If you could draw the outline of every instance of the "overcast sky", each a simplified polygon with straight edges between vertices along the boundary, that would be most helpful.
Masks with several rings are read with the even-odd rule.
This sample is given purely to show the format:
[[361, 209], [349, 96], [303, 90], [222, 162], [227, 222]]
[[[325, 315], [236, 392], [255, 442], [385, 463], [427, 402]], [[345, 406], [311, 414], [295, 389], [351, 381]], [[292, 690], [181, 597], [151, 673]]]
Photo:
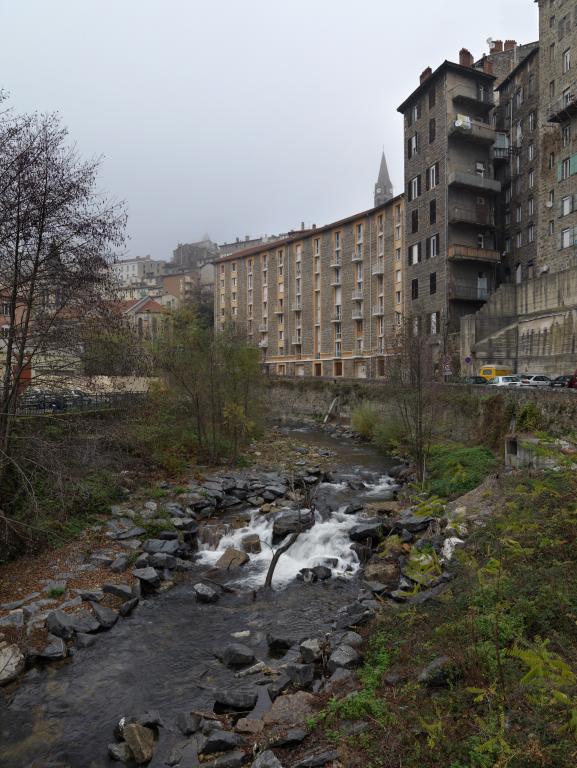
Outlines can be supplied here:
[[396, 193], [402, 192], [402, 124], [396, 108], [416, 86], [420, 72], [447, 59], [458, 60], [458, 50], [465, 45], [478, 58], [488, 50], [487, 37], [530, 42], [538, 37], [537, 7], [533, 0], [458, 0], [397, 2], [390, 0], [133, 0], [0, 0], [0, 87], [10, 92], [12, 105], [20, 110], [59, 111], [83, 155], [103, 155], [102, 186], [113, 196], [127, 200], [129, 214], [127, 254], [167, 258], [178, 242], [190, 242], [207, 233], [217, 242], [296, 228], [303, 221], [320, 225], [370, 207], [381, 151], [385, 148]]

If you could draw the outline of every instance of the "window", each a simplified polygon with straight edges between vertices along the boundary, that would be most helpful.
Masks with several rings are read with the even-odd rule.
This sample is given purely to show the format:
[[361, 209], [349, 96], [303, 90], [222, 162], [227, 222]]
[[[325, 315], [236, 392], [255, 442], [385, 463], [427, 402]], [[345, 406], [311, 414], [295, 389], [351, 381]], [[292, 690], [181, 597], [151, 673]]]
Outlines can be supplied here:
[[412, 121], [415, 122], [419, 119], [420, 119], [421, 113], [421, 107], [420, 102], [418, 102], [413, 106], [412, 111]]
[[401, 224], [396, 224], [395, 227], [395, 240], [400, 240], [401, 238]]
[[549, 84], [549, 94], [550, 98], [553, 98], [555, 95], [555, 82], [553, 79]]
[[421, 194], [421, 176], [419, 175], [410, 180], [409, 185], [409, 202], [418, 198]]
[[439, 324], [440, 316], [439, 312], [435, 312], [430, 315], [430, 335], [437, 335], [439, 332]]
[[435, 141], [436, 137], [436, 120], [432, 117], [429, 122], [429, 143], [433, 143]]
[[555, 229], [553, 220], [550, 220], [548, 226], [548, 233], [550, 236], [554, 235], [554, 229]]
[[535, 157], [535, 148], [533, 143], [532, 142], [529, 144], [528, 151], [528, 157], [529, 161], [533, 161]]
[[435, 106], [436, 102], [436, 91], [434, 87], [433, 86], [429, 92], [429, 109], [431, 109]]
[[569, 178], [570, 174], [570, 159], [568, 158], [563, 160], [560, 166], [560, 180], [565, 180]]
[[535, 230], [534, 225], [530, 224], [528, 228], [528, 243], [533, 243], [535, 239]]
[[418, 134], [416, 133], [408, 139], [408, 158], [410, 159], [418, 153], [419, 145]]
[[395, 281], [396, 283], [400, 283], [402, 278], [401, 271], [402, 270], [396, 270], [395, 275]]
[[511, 251], [511, 242], [510, 238], [506, 238], [504, 244], [504, 252], [506, 253], [510, 253]]
[[357, 224], [356, 227], [356, 240], [357, 244], [362, 244], [363, 240], [363, 225], [361, 224]]
[[571, 65], [571, 48], [564, 50], [562, 59], [563, 67], [563, 73], [569, 72]]
[[528, 203], [528, 216], [531, 217], [534, 215], [534, 198], [529, 198]]
[[418, 278], [416, 278], [412, 280], [411, 285], [411, 292], [412, 300], [414, 300], [418, 299], [419, 293]]
[[562, 143], [565, 148], [569, 146], [571, 137], [571, 129], [570, 124], [563, 126], [562, 131]]
[[395, 302], [397, 305], [401, 303], [401, 291], [396, 291], [395, 294]]
[[529, 171], [528, 180], [528, 185], [530, 189], [534, 188], [535, 184], [535, 175], [534, 170]]
[[440, 234], [436, 234], [431, 237], [427, 238], [426, 245], [426, 258], [433, 258], [439, 255], [440, 245]]
[[434, 199], [430, 201], [430, 223], [431, 225], [436, 223], [436, 199]]
[[516, 235], [516, 247], [518, 248], [522, 247], [522, 232], [518, 232]]
[[564, 196], [561, 201], [561, 215], [564, 216], [569, 215], [573, 210], [573, 196]]
[[400, 262], [401, 260], [401, 249], [399, 248], [398, 247], [395, 251], [395, 258], [396, 262]]
[[522, 207], [519, 203], [516, 207], [515, 212], [515, 219], [516, 223], [521, 223], [522, 219]]
[[555, 166], [555, 153], [553, 152], [552, 151], [549, 155], [549, 170], [552, 170]]
[[437, 284], [436, 276], [436, 272], [430, 274], [430, 295], [432, 295], [436, 294]]
[[561, 248], [564, 249], [570, 247], [572, 244], [572, 232], [571, 228], [566, 228], [561, 231]]
[[486, 174], [486, 165], [484, 161], [477, 161], [475, 165], [475, 174], [481, 177], [484, 178]]
[[412, 233], [417, 233], [419, 228], [419, 216], [418, 209], [416, 209], [411, 212], [411, 229]]
[[534, 131], [536, 126], [536, 113], [532, 111], [529, 115], [528, 123], [529, 129], [530, 131]]
[[421, 243], [419, 242], [409, 247], [408, 251], [409, 255], [408, 260], [409, 265], [412, 266], [420, 263], [421, 259]]
[[432, 166], [428, 169], [426, 178], [427, 184], [427, 190], [433, 189], [437, 187], [439, 183], [440, 179], [440, 167], [438, 162]]

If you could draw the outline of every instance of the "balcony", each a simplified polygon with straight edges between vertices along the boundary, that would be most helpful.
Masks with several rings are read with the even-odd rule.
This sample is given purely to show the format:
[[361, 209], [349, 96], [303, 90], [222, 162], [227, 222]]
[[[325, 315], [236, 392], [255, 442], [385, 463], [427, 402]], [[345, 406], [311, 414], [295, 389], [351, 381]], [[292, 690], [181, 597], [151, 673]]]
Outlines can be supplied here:
[[454, 103], [458, 104], [462, 104], [477, 111], [484, 111], [488, 112], [494, 107], [494, 99], [493, 92], [486, 89], [482, 90], [472, 85], [467, 85], [463, 83], [455, 86], [451, 91], [451, 95]]
[[448, 182], [449, 186], [456, 187], [463, 187], [491, 194], [497, 194], [501, 192], [501, 183], [494, 179], [469, 171], [459, 170], [449, 173]]
[[331, 284], [330, 282], [331, 287], [341, 287], [342, 285], [342, 278], [338, 277], [334, 277], [333, 279], [332, 277]]
[[351, 257], [351, 261], [354, 262], [360, 262], [363, 260], [363, 256], [362, 251], [354, 251]]
[[384, 305], [380, 304], [372, 307], [372, 313], [373, 317], [380, 317], [384, 316], [385, 312]]
[[331, 322], [334, 323], [338, 323], [342, 322], [343, 316], [342, 310], [340, 306], [334, 310], [331, 318]]
[[361, 289], [357, 289], [353, 290], [351, 295], [352, 301], [362, 301], [364, 297], [364, 292], [362, 288]]
[[465, 138], [476, 143], [492, 145], [496, 142], [496, 133], [494, 129], [491, 125], [470, 119], [466, 116], [458, 116], [450, 123], [448, 132], [450, 137], [457, 138]]
[[277, 305], [277, 306], [274, 311], [274, 314], [279, 315], [280, 315], [284, 314], [285, 310], [285, 309], [284, 305]]
[[499, 264], [501, 260], [501, 256], [499, 251], [482, 248], [473, 247], [461, 245], [451, 245], [448, 249], [448, 259], [452, 261], [470, 261]]
[[492, 151], [493, 163], [509, 162], [511, 158], [514, 153], [514, 149], [510, 147], [499, 147], [495, 146]]
[[300, 335], [296, 335], [292, 337], [292, 345], [294, 346], [298, 346], [302, 345], [302, 338]]
[[577, 85], [573, 85], [568, 91], [563, 94], [561, 98], [550, 104], [547, 113], [547, 121], [553, 123], [559, 123], [564, 122], [577, 113]]
[[481, 206], [477, 208], [473, 208], [465, 206], [455, 206], [450, 206], [449, 213], [449, 224], [470, 224], [475, 226], [494, 227], [495, 225], [493, 212], [489, 206]]
[[262, 349], [267, 349], [268, 347], [268, 340], [264, 339], [266, 340], [262, 340], [258, 343], [258, 347]]
[[292, 306], [292, 311], [297, 312], [303, 311], [302, 310], [302, 305], [301, 301], [296, 301]]
[[373, 276], [384, 275], [385, 268], [384, 265], [384, 261], [379, 260], [376, 264], [373, 264], [372, 269], [372, 274]]
[[258, 330], [261, 333], [267, 333], [268, 331], [268, 324], [265, 322], [260, 324], [259, 323]]
[[338, 254], [334, 254], [331, 260], [330, 268], [337, 268], [342, 266], [342, 259], [340, 253]]
[[484, 286], [480, 286], [474, 282], [469, 282], [453, 280], [449, 284], [449, 299], [453, 300], [479, 302], [484, 302], [488, 300], [490, 293], [490, 289]]
[[356, 308], [352, 310], [352, 315], [351, 313], [352, 320], [363, 320], [363, 312], [362, 308]]

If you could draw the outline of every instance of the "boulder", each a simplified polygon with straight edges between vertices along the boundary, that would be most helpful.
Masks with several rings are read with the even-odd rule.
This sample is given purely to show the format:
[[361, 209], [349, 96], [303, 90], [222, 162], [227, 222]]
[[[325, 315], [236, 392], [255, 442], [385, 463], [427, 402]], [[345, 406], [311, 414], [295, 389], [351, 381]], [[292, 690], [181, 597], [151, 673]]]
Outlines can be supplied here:
[[134, 569], [132, 573], [141, 583], [144, 588], [150, 591], [156, 590], [160, 585], [160, 576], [158, 572], [155, 568], [149, 566], [143, 569]]
[[441, 656], [434, 660], [422, 670], [418, 677], [418, 682], [422, 685], [429, 687], [445, 687], [455, 680], [458, 675], [458, 670], [450, 658], [446, 656]]
[[79, 612], [71, 616], [73, 628], [76, 633], [88, 634], [96, 632], [100, 629], [100, 625], [92, 613], [85, 611], [79, 611]]
[[150, 554], [163, 553], [176, 556], [180, 548], [180, 544], [178, 540], [149, 539], [145, 542], [143, 547], [144, 551]]
[[300, 725], [304, 723], [310, 718], [313, 713], [316, 700], [312, 694], [302, 691], [291, 695], [279, 696], [274, 702], [271, 708], [263, 717], [263, 721], [267, 724]]
[[287, 674], [282, 674], [274, 681], [267, 686], [267, 691], [272, 702], [277, 698], [283, 693], [290, 687], [291, 681]]
[[299, 531], [303, 531], [311, 528], [314, 523], [314, 516], [311, 510], [291, 510], [280, 514], [275, 520], [273, 526], [273, 543], [277, 543], [283, 539], [288, 535]]
[[102, 587], [103, 593], [111, 594], [124, 600], [132, 599], [132, 589], [130, 585], [122, 583], [118, 584], [112, 583], [105, 583]]
[[90, 603], [92, 609], [98, 622], [103, 629], [110, 629], [115, 624], [118, 619], [118, 613], [112, 609], [102, 606], [97, 603]]
[[127, 601], [122, 604], [119, 609], [119, 614], [123, 617], [130, 615], [139, 602], [139, 597], [134, 597]]
[[301, 643], [299, 648], [302, 659], [305, 664], [315, 663], [321, 659], [321, 652], [320, 641], [317, 639], [309, 639]]
[[304, 583], [315, 583], [319, 580], [317, 575], [313, 569], [309, 568], [304, 568], [299, 571], [296, 577], [297, 581], [300, 581]]
[[256, 704], [259, 695], [253, 690], [238, 690], [224, 689], [215, 693], [215, 712], [221, 713], [228, 712], [250, 712]]
[[207, 604], [217, 602], [220, 596], [218, 590], [208, 585], [202, 583], [198, 583], [193, 586], [193, 591], [198, 602]]
[[53, 661], [66, 658], [68, 654], [68, 650], [65, 641], [61, 638], [49, 634], [47, 639], [48, 643], [47, 644], [38, 655], [41, 658], [49, 661]]
[[261, 720], [249, 718], [241, 718], [236, 722], [235, 729], [237, 733], [247, 734], [253, 736], [259, 735], [264, 730], [264, 724]]
[[119, 743], [112, 743], [108, 745], [108, 754], [111, 759], [119, 762], [128, 763], [133, 762], [133, 756], [128, 744], [123, 742]]
[[76, 647], [80, 649], [84, 649], [92, 646], [96, 642], [96, 638], [94, 635], [79, 633], [75, 637], [75, 641]]
[[220, 655], [221, 661], [227, 666], [233, 668], [247, 666], [251, 664], [256, 660], [252, 649], [240, 643], [233, 643], [225, 648]]
[[136, 723], [125, 725], [123, 732], [124, 739], [131, 751], [137, 765], [147, 764], [152, 759], [154, 751], [154, 734], [152, 730]]
[[181, 733], [185, 736], [189, 736], [195, 733], [200, 729], [202, 718], [198, 715], [186, 712], [187, 713], [180, 713], [176, 719], [176, 724]]
[[74, 625], [72, 616], [60, 610], [56, 610], [48, 614], [46, 621], [46, 625], [50, 633], [65, 640], [72, 638], [74, 631]]
[[248, 534], [242, 538], [241, 543], [242, 548], [245, 552], [253, 554], [257, 554], [261, 552], [261, 543], [260, 538], [258, 534]]
[[199, 753], [204, 755], [230, 751], [234, 749], [242, 744], [242, 739], [238, 734], [220, 730], [214, 730], [206, 736], [200, 748]]
[[121, 573], [127, 570], [129, 563], [129, 559], [127, 555], [121, 554], [114, 560], [109, 569], [115, 573]]
[[431, 523], [435, 521], [435, 518], [414, 515], [403, 518], [395, 524], [398, 530], [405, 530], [411, 533], [419, 532], [428, 528]]
[[314, 680], [315, 674], [315, 668], [314, 664], [291, 664], [286, 666], [286, 672], [295, 687], [303, 688], [307, 688], [311, 686]]
[[[229, 752], [228, 754], [224, 754], [208, 762], [202, 762], [202, 768], [241, 768], [245, 763], [246, 759], [245, 752], [236, 749], [234, 752]], [[184, 763], [181, 768], [185, 768]]]
[[364, 570], [364, 578], [368, 581], [373, 581], [388, 585], [397, 584], [400, 576], [400, 567], [398, 561], [379, 561], [381, 562], [369, 563]]
[[390, 524], [383, 519], [375, 518], [355, 526], [350, 530], [349, 535], [352, 541], [362, 543], [370, 542], [372, 546], [376, 545], [390, 529]]
[[323, 581], [328, 580], [332, 577], [332, 572], [330, 568], [326, 566], [322, 565], [318, 565], [311, 569], [316, 576], [319, 581]]
[[274, 653], [285, 652], [295, 645], [298, 642], [296, 637], [285, 634], [281, 631], [274, 631], [269, 633], [268, 633], [266, 637], [269, 650]]
[[339, 645], [332, 654], [329, 659], [329, 670], [333, 672], [340, 668], [351, 670], [359, 665], [361, 661], [361, 656], [355, 649], [350, 646], [344, 645]]
[[335, 749], [308, 756], [301, 759], [296, 763], [293, 764], [293, 768], [321, 768], [329, 763], [332, 764], [338, 759], [339, 755]]
[[304, 728], [292, 728], [281, 734], [275, 735], [269, 740], [268, 745], [269, 747], [282, 748], [293, 747], [303, 742], [309, 734]]
[[353, 631], [348, 631], [341, 637], [341, 644], [350, 646], [354, 648], [363, 644], [363, 639], [361, 635]]
[[355, 515], [360, 513], [364, 510], [364, 506], [359, 503], [351, 503], [343, 510], [344, 514], [351, 515]]
[[9, 644], [9, 645], [0, 646], [0, 686], [6, 685], [14, 680], [24, 670], [25, 664], [25, 660], [24, 656], [20, 650], [16, 645]]
[[24, 613], [23, 609], [16, 609], [11, 611], [5, 616], [0, 619], [0, 626], [22, 628], [25, 622]]
[[282, 764], [277, 758], [272, 751], [268, 750], [259, 755], [252, 763], [252, 768], [283, 768]]
[[232, 548], [228, 548], [215, 564], [215, 567], [224, 570], [230, 570], [245, 565], [250, 559], [246, 552]]

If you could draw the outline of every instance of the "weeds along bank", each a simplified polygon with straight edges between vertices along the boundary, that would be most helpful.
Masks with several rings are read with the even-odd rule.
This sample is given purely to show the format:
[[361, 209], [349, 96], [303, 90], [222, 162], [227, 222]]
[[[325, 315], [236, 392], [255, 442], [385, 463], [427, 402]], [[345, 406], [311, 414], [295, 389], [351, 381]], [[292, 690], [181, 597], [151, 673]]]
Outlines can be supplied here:
[[[499, 451], [514, 417], [519, 431], [544, 431], [556, 437], [562, 437], [577, 429], [577, 396], [571, 392], [527, 390], [488, 391], [482, 387], [468, 387], [464, 385], [432, 385], [432, 397], [434, 401], [434, 434], [437, 439], [466, 443], [478, 443]], [[336, 397], [338, 416], [349, 420], [360, 406], [369, 405], [393, 430], [398, 412], [398, 402], [390, 387], [385, 383], [373, 381], [335, 381], [308, 379], [268, 379], [265, 396], [268, 412], [281, 418], [322, 422]]]

